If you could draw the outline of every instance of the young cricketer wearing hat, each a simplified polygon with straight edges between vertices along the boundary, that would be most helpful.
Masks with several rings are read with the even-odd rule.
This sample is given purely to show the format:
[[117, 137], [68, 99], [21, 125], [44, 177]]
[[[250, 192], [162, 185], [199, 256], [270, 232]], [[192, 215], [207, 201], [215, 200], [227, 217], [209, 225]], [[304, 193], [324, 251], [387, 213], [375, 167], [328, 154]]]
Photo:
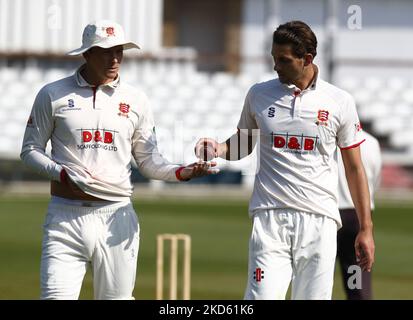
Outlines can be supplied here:
[[[362, 269], [370, 271], [374, 260], [374, 246], [368, 186], [358, 147], [364, 141], [360, 135], [361, 128], [353, 99], [348, 93], [320, 79], [318, 67], [312, 62], [316, 55], [317, 39], [309, 26], [301, 21], [292, 21], [279, 26], [273, 35], [272, 55], [278, 78], [254, 85], [248, 92], [238, 125], [238, 133], [223, 143], [219, 143], [213, 139], [204, 138], [197, 143], [196, 150], [199, 157], [203, 144], [209, 144], [215, 151], [216, 156], [230, 160], [236, 160], [253, 152], [251, 137], [254, 129], [260, 131], [258, 148], [259, 170], [256, 176], [249, 211], [253, 221], [253, 227], [250, 241], [248, 278], [245, 299], [283, 299], [292, 280], [292, 299], [331, 299], [336, 251], [336, 235], [341, 223], [337, 202], [337, 160], [335, 156], [336, 147], [340, 148], [352, 197], [356, 208], [360, 226], [355, 242], [356, 256]], [[248, 141], [248, 146], [242, 144], [243, 140]]]
[[[105, 20], [87, 25], [84, 30], [82, 46], [78, 49], [71, 51], [70, 55], [82, 54], [86, 62], [71, 76], [46, 85], [40, 91], [35, 100], [27, 126], [22, 147], [21, 158], [29, 166], [51, 179], [51, 197], [44, 226], [41, 262], [41, 299], [77, 299], [88, 263], [93, 269], [94, 295], [96, 299], [131, 299], [135, 282], [136, 266], [139, 244], [139, 224], [130, 200], [132, 194], [131, 173], [131, 156], [135, 159], [141, 173], [149, 178], [170, 181], [181, 181], [218, 172], [208, 163], [194, 163], [186, 167], [169, 163], [158, 152], [152, 112], [145, 94], [120, 80], [119, 73], [124, 49], [139, 48], [135, 43], [126, 40], [121, 25]], [[45, 146], [50, 139], [52, 147], [51, 158], [45, 152]]]

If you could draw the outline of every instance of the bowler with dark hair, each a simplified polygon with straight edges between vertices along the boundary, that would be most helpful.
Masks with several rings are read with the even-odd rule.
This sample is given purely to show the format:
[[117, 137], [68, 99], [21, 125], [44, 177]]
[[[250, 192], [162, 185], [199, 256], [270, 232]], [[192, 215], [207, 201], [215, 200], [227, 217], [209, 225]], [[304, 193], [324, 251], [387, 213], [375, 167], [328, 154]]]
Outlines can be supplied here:
[[271, 53], [278, 78], [253, 85], [247, 94], [236, 133], [221, 144], [210, 138], [199, 139], [195, 150], [201, 150], [200, 146], [206, 143], [213, 148], [216, 156], [229, 160], [237, 160], [251, 153], [254, 145], [253, 132], [259, 131], [257, 150], [259, 164], [249, 208], [249, 214], [252, 220], [252, 231], [249, 247], [249, 262], [247, 286], [244, 299], [284, 299], [291, 282], [293, 299], [331, 299], [337, 246], [337, 230], [342, 226], [337, 201], [337, 183], [338, 177], [336, 152], [338, 147], [342, 155], [346, 176], [356, 210], [360, 227], [355, 240], [355, 254], [362, 270], [371, 271], [374, 260], [373, 226], [370, 211], [370, 199], [367, 181], [360, 155], [360, 144], [364, 141], [354, 101], [350, 94], [321, 79], [319, 68], [314, 62], [317, 52], [317, 39], [310, 27], [302, 21], [292, 21], [279, 26], [274, 33]]

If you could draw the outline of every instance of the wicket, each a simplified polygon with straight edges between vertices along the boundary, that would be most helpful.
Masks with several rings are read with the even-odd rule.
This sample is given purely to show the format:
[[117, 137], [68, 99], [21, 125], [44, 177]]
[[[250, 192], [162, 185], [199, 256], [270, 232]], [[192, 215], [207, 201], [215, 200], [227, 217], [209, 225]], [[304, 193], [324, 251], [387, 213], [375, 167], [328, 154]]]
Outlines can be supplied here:
[[170, 275], [169, 300], [177, 300], [178, 285], [177, 281], [178, 275], [178, 241], [182, 240], [184, 245], [183, 260], [184, 260], [183, 265], [183, 300], [190, 300], [190, 273], [191, 263], [190, 265], [191, 257], [191, 237], [186, 234], [159, 234], [157, 237], [157, 264], [156, 287], [156, 300], [163, 300], [164, 283], [163, 279], [164, 273], [164, 241], [170, 240]]

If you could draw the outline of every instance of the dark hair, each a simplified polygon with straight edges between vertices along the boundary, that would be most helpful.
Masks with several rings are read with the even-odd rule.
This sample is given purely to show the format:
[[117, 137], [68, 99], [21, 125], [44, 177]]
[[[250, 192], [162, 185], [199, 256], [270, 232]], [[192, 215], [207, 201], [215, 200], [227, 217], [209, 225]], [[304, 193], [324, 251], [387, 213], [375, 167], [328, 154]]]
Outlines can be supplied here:
[[290, 44], [294, 53], [297, 57], [302, 58], [305, 54], [310, 53], [315, 57], [317, 53], [317, 39], [314, 33], [309, 26], [305, 23], [301, 21], [291, 21], [281, 25], [274, 31], [273, 36], [273, 43], [280, 44]]

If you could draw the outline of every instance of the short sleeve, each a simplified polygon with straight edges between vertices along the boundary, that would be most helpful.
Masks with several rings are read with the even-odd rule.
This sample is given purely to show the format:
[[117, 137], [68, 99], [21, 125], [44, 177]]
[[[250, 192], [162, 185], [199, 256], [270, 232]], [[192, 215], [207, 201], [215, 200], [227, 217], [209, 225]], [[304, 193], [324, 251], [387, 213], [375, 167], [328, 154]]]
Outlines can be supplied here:
[[251, 102], [253, 94], [253, 88], [255, 87], [252, 87], [247, 94], [245, 100], [243, 108], [237, 128], [241, 130], [244, 129], [258, 129], [258, 127], [253, 110], [252, 104]]
[[348, 149], [356, 147], [362, 143], [364, 139], [361, 133], [362, 129], [361, 125], [356, 109], [355, 103], [353, 98], [349, 95], [345, 102], [341, 111], [340, 121], [339, 128], [337, 134], [337, 143], [340, 149]]

